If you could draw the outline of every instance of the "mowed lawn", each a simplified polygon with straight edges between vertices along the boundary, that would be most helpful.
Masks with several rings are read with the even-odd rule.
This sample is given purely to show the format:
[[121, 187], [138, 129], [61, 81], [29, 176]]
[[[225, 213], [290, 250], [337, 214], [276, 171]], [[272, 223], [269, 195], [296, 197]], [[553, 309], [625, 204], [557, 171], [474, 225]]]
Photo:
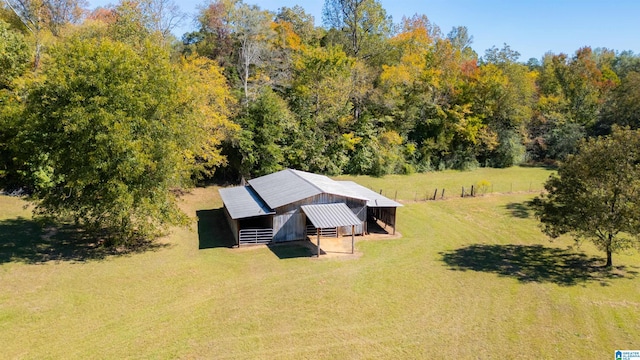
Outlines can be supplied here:
[[[540, 168], [524, 167], [513, 167], [504, 169], [482, 168], [472, 171], [463, 172], [452, 170], [441, 171], [427, 174], [393, 175], [378, 178], [366, 176], [339, 176], [338, 180], [352, 180], [377, 192], [381, 191], [386, 197], [415, 201], [420, 201], [426, 198], [432, 198], [436, 189], [438, 190], [437, 197], [441, 198], [443, 188], [445, 191], [444, 198], [460, 197], [464, 186], [466, 195], [470, 193], [472, 185], [476, 187], [477, 193], [508, 193], [540, 191], [544, 188], [544, 183], [551, 172]], [[485, 188], [478, 188], [479, 183], [484, 183]]]
[[[2, 358], [48, 358], [251, 359], [448, 358], [595, 359], [612, 358], [615, 349], [640, 349], [640, 256], [635, 251], [613, 256], [615, 271], [601, 272], [602, 254], [586, 243], [577, 250], [569, 238], [550, 242], [541, 232], [526, 203], [535, 194], [521, 193], [427, 202], [406, 201], [398, 214], [400, 239], [357, 242], [358, 258], [310, 258], [306, 250], [293, 247], [228, 249], [229, 234], [220, 211], [221, 203], [216, 187], [196, 189], [182, 198], [182, 208], [195, 219], [190, 229], [176, 229], [153, 250], [118, 257], [81, 248], [65, 238], [65, 231], [41, 230], [32, 223], [22, 200], [0, 196], [0, 341]], [[470, 183], [476, 172], [448, 172], [376, 179], [358, 177], [356, 181], [394, 188], [399, 180], [410, 195], [412, 183], [435, 187], [446, 176], [450, 185]], [[544, 179], [548, 170], [515, 168], [503, 170], [482, 169], [481, 177], [491, 182], [524, 174]]]

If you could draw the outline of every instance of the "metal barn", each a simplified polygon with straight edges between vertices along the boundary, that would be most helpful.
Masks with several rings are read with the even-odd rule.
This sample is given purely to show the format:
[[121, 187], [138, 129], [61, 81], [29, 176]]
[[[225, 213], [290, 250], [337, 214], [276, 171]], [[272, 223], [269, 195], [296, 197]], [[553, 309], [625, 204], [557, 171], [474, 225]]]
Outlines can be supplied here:
[[354, 182], [333, 180], [325, 176], [291, 169], [285, 170], [250, 180], [244, 186], [220, 189], [220, 194], [223, 200], [225, 213], [237, 245], [305, 240], [308, 236], [326, 236], [359, 235], [367, 233], [367, 219], [379, 220], [392, 227], [395, 234], [396, 208], [402, 205]]

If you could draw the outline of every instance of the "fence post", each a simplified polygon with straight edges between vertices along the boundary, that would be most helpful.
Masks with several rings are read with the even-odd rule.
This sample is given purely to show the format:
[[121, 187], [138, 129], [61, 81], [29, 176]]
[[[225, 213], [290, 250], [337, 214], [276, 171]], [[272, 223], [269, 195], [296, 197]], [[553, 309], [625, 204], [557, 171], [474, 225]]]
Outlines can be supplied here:
[[442, 190], [441, 199], [444, 199], [445, 191], [444, 187]]
[[465, 190], [464, 185], [462, 188], [461, 197], [464, 197], [465, 195]]
[[437, 196], [438, 189], [436, 188], [433, 196], [433, 200], [435, 201]]
[[396, 190], [395, 192], [394, 201], [397, 201], [397, 195], [398, 191]]
[[380, 189], [379, 194], [382, 194], [382, 189]]
[[475, 190], [474, 185], [471, 185], [471, 196], [474, 197], [475, 197]]

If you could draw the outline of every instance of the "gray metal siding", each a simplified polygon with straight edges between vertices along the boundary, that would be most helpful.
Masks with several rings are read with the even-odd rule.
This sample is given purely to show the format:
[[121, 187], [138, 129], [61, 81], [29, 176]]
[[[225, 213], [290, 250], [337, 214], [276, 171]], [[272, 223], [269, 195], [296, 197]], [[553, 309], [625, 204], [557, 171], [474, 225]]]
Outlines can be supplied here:
[[305, 238], [306, 226], [306, 218], [299, 208], [296, 210], [273, 216], [273, 231], [274, 235], [273, 242], [279, 242], [301, 240]]
[[[275, 242], [299, 240], [305, 239], [306, 233], [306, 216], [302, 213], [300, 209], [302, 205], [322, 204], [345, 203], [354, 213], [363, 223], [366, 219], [366, 200], [353, 199], [331, 194], [319, 194], [275, 209], [276, 213], [273, 220], [274, 238]], [[356, 228], [356, 234], [363, 234], [363, 225], [358, 225]], [[348, 232], [347, 234], [351, 234], [351, 230], [349, 226]], [[291, 230], [291, 235], [286, 232]]]
[[285, 205], [274, 209], [276, 212], [276, 214], [280, 214], [292, 211], [298, 209], [303, 205], [321, 204], [344, 203], [351, 209], [358, 209], [366, 205], [366, 200], [355, 199], [337, 195], [323, 193], [291, 203]]
[[239, 243], [238, 221], [233, 219], [232, 219], [226, 206], [227, 205], [223, 206], [225, 216], [232, 232], [235, 240], [235, 244]]
[[[367, 212], [367, 207], [362, 206], [364, 207], [352, 208], [351, 209], [353, 212], [360, 221], [361, 223], [354, 228], [355, 232], [354, 235], [360, 235], [364, 234], [364, 223], [366, 222]], [[339, 232], [343, 235], [351, 235], [351, 226], [340, 227]]]

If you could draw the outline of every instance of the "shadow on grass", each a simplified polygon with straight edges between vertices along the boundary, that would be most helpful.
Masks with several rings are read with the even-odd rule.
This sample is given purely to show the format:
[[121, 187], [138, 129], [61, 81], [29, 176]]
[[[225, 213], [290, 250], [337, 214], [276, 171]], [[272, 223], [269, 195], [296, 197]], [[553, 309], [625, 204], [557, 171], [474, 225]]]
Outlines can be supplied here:
[[19, 217], [15, 219], [8, 219], [0, 221], [0, 263], [19, 262], [30, 264], [38, 264], [53, 261], [83, 262], [91, 260], [102, 260], [110, 256], [120, 256], [157, 250], [169, 245], [148, 241], [141, 242], [131, 247], [106, 247], [86, 234], [83, 230], [76, 227], [65, 225], [54, 227], [48, 227], [43, 229], [34, 221]]
[[[301, 240], [292, 242], [276, 244], [271, 244], [267, 247], [280, 259], [304, 258], [307, 257], [315, 257], [317, 253], [317, 249], [316, 245], [307, 240]], [[321, 249], [321, 255], [326, 253]]]
[[200, 210], [196, 212], [198, 224], [199, 249], [219, 248], [221, 247], [232, 248], [235, 244], [235, 240], [227, 222], [223, 208], [208, 210]]
[[620, 278], [633, 278], [637, 277], [637, 271], [627, 270], [625, 266], [620, 266], [610, 270], [601, 266], [606, 262], [602, 258], [590, 257], [583, 254], [556, 248], [551, 248], [540, 245], [495, 245], [476, 244], [441, 254], [443, 260], [452, 270], [461, 271], [476, 271], [494, 273], [502, 276], [515, 278], [521, 282], [526, 283], [530, 282], [553, 283], [564, 286], [571, 286], [583, 283], [596, 281], [604, 286], [608, 285], [609, 280]]
[[510, 213], [514, 217], [525, 219], [530, 217], [533, 210], [530, 201], [524, 201], [519, 203], [513, 202], [506, 204], [505, 207]]

